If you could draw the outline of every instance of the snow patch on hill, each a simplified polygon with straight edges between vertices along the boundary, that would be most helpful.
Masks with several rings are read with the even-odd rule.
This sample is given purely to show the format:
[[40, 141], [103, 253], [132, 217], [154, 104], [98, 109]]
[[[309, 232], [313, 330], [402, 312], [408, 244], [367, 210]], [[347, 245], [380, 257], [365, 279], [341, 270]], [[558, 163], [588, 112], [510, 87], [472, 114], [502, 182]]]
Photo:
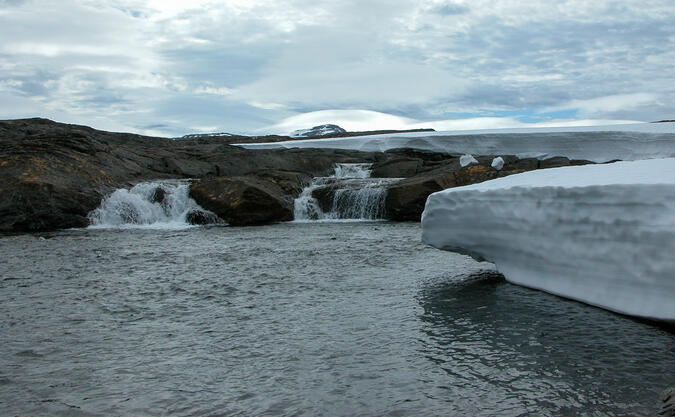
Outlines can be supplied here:
[[297, 140], [271, 143], [237, 144], [242, 147], [254, 149], [295, 148], [322, 148], [349, 149], [367, 151], [384, 151], [396, 148], [410, 148], [455, 154], [492, 155], [515, 155], [521, 158], [532, 157], [543, 159], [556, 156], [563, 156], [573, 159], [584, 159], [599, 162], [605, 162], [613, 160], [634, 160], [654, 158], [675, 157], [675, 123], [640, 123], [636, 124], [578, 127], [502, 129], [440, 132], [424, 132], [389, 134], [310, 140]]

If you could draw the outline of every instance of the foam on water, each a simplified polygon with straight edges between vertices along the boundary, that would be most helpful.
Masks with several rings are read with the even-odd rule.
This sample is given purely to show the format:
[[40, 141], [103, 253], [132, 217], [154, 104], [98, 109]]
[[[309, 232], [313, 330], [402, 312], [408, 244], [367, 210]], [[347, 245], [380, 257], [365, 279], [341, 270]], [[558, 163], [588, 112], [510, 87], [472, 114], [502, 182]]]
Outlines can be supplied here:
[[216, 215], [200, 207], [189, 195], [189, 180], [163, 180], [140, 183], [130, 189], [119, 189], [102, 201], [100, 207], [89, 213], [88, 217], [92, 228], [132, 228], [155, 229], [183, 229], [195, 226], [188, 222], [188, 214], [197, 213], [208, 219], [210, 223], [223, 223]]
[[[344, 163], [336, 165], [333, 176], [315, 178], [309, 186], [305, 188], [301, 194], [294, 202], [294, 213], [295, 221], [301, 222], [314, 221], [345, 221], [380, 220], [384, 218], [384, 204], [386, 196], [386, 185], [399, 179], [385, 178], [370, 179], [371, 169], [371, 164], [351, 164]], [[316, 198], [313, 197], [313, 193], [316, 189], [334, 187], [332, 206], [329, 211], [324, 212]]]

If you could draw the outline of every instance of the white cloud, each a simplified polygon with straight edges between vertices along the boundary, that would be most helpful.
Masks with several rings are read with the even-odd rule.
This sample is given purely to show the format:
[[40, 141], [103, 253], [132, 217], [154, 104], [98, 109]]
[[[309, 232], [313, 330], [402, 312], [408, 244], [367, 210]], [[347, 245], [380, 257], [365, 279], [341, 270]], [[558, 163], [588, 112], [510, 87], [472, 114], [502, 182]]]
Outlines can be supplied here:
[[551, 127], [584, 126], [633, 123], [638, 123], [632, 120], [596, 120], [592, 119], [576, 120], [555, 120], [533, 123], [525, 123], [509, 117], [481, 117], [425, 121], [380, 112], [365, 110], [324, 110], [295, 115], [284, 119], [280, 123], [263, 128], [262, 131], [267, 131], [279, 134], [287, 134], [295, 130], [326, 124], [336, 124], [348, 131], [361, 131], [394, 129], [399, 130], [429, 128], [439, 131], [473, 130], [486, 129], [532, 127]]
[[200, 86], [195, 89], [195, 94], [209, 94], [223, 96], [228, 96], [232, 94], [233, 90], [229, 88], [225, 87], [202, 86]]
[[566, 110], [570, 109], [577, 110], [583, 114], [593, 114], [613, 112], [621, 110], [625, 111], [633, 109], [637, 107], [654, 103], [658, 100], [658, 95], [653, 93], [635, 93], [631, 94], [618, 94], [583, 100], [574, 100], [544, 109], [543, 112], [549, 112], [561, 110]]

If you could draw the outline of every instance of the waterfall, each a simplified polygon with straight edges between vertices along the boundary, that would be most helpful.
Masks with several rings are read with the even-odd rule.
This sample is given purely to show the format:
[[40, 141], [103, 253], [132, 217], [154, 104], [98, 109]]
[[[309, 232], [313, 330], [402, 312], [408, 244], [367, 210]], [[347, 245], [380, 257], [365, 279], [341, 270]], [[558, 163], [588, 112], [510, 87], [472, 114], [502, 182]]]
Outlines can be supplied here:
[[214, 224], [224, 222], [214, 214], [200, 207], [189, 195], [189, 180], [164, 180], [157, 181], [140, 183], [130, 189], [120, 189], [103, 199], [99, 208], [89, 213], [88, 217], [92, 228], [153, 228], [164, 229], [186, 228], [196, 224]]
[[[347, 219], [360, 220], [375, 220], [384, 218], [384, 204], [386, 195], [387, 185], [400, 179], [394, 178], [370, 178], [370, 170], [371, 164], [350, 164], [342, 163], [335, 166], [333, 176], [314, 178], [311, 184], [303, 190], [299, 197], [294, 201], [294, 216], [296, 221], [327, 220], [343, 220]], [[323, 194], [323, 198], [316, 197]], [[330, 204], [326, 203], [330, 199]]]

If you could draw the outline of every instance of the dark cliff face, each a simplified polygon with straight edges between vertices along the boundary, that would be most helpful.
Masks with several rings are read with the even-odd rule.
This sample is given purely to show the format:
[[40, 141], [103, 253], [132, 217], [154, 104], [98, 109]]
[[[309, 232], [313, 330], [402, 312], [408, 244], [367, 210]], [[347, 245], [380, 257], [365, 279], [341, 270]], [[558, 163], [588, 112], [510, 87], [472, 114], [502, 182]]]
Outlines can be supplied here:
[[252, 151], [224, 144], [216, 138], [188, 140], [175, 140], [122, 133], [105, 132], [83, 126], [58, 123], [43, 119], [0, 121], [0, 231], [38, 231], [87, 226], [87, 213], [98, 206], [103, 196], [122, 186], [146, 180], [168, 178], [201, 178], [211, 176], [226, 176], [243, 175], [263, 169], [280, 169], [318, 175], [329, 171], [335, 162], [360, 162], [373, 160], [373, 154], [354, 151], [326, 150], [274, 150]]

